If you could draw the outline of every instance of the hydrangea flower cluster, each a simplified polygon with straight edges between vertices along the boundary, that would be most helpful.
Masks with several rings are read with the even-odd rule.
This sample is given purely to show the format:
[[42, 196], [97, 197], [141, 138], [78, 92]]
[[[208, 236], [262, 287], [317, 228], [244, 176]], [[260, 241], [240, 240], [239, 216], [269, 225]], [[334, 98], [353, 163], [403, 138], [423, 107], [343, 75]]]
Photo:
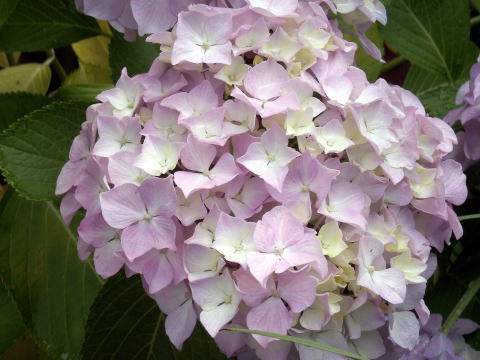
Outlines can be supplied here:
[[195, 4], [179, 14], [174, 30], [156, 32], [148, 38], [162, 47], [148, 73], [129, 77], [125, 68], [115, 87], [98, 95], [100, 103], [90, 106], [80, 134], [74, 140], [68, 161], [59, 175], [56, 194], [65, 194], [60, 208], [67, 223], [81, 207], [87, 212], [79, 227], [78, 251], [83, 260], [92, 254], [97, 272], [106, 279], [123, 268], [128, 275], [141, 274], [145, 288], [166, 315], [166, 331], [173, 344], [179, 349], [199, 320], [225, 354], [243, 359], [320, 359], [325, 355], [321, 351], [266, 337], [221, 331], [226, 326], [268, 331], [308, 338], [375, 359], [395, 354], [406, 359], [430, 339], [421, 326], [429, 322], [429, 312], [423, 300], [426, 283], [437, 265], [431, 247], [441, 251], [453, 232], [458, 239], [463, 231], [452, 206], [464, 202], [467, 191], [461, 165], [446, 157], [457, 140], [451, 128], [441, 120], [429, 117], [418, 99], [408, 91], [380, 80], [369, 84], [363, 71], [352, 65], [357, 44], [346, 41], [328, 12], [345, 10], [352, 3], [367, 7], [360, 1], [280, 1], [248, 0], [216, 6]]
[[480, 66], [480, 57], [470, 70], [470, 79], [462, 85], [458, 91], [456, 98], [456, 103], [461, 106], [449, 112], [444, 120], [452, 126], [459, 120], [464, 130], [456, 132], [458, 139], [458, 143], [450, 157], [462, 163], [464, 169], [465, 169], [477, 162], [480, 158]]
[[[97, 19], [107, 20], [117, 30], [123, 33], [128, 40], [134, 40], [137, 34], [141, 36], [167, 30], [176, 24], [179, 12], [187, 9], [190, 4], [207, 4], [217, 7], [226, 7], [241, 8], [247, 4], [253, 7], [269, 9], [276, 0], [148, 0], [75, 0], [78, 10]], [[381, 54], [379, 50], [365, 35], [370, 25], [377, 21], [386, 25], [386, 10], [380, 0], [318, 0], [315, 2], [324, 3], [334, 13], [341, 14], [346, 23], [352, 25], [362, 45], [368, 53], [381, 61]], [[310, 0], [282, 0], [285, 4], [280, 6], [286, 9], [295, 9], [299, 1], [306, 2]], [[274, 15], [285, 16], [279, 13]]]

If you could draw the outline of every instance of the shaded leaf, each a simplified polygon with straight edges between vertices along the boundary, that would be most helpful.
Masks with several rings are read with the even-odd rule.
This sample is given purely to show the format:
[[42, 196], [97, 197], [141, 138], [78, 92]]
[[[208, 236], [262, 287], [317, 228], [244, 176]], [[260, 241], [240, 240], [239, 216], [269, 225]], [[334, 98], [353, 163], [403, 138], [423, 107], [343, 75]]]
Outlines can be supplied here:
[[0, 30], [0, 50], [9, 51], [34, 51], [66, 46], [73, 42], [86, 38], [101, 34], [101, 30], [95, 20], [78, 12], [74, 6], [73, 1], [48, 0], [21, 0], [18, 4], [13, 12]]
[[[9, 61], [5, 52], [0, 52], [0, 67], [7, 67], [12, 65], [13, 64], [9, 64]], [[14, 62], [14, 64], [13, 65], [17, 64], [21, 54], [21, 52], [13, 52], [12, 55]]]
[[470, 25], [469, 20], [469, 9], [468, 0], [396, 0], [390, 2], [387, 9], [388, 17], [388, 25], [381, 30], [386, 41], [411, 62], [429, 72], [441, 77], [451, 84], [459, 77], [475, 56], [469, 40]]
[[141, 38], [137, 38], [135, 42], [128, 42], [123, 38], [123, 34], [116, 32], [114, 32], [110, 45], [110, 66], [112, 70], [112, 78], [115, 80], [119, 78], [123, 67], [127, 67], [130, 76], [148, 71], [153, 61], [159, 54], [159, 45], [146, 42], [145, 37]]
[[100, 93], [113, 87], [111, 84], [69, 84], [65, 85], [58, 90], [55, 95], [55, 99], [61, 101], [79, 101], [87, 103], [93, 103], [99, 101], [94, 98]]
[[56, 360], [53, 354], [50, 354], [40, 348], [35, 342], [31, 335], [27, 333], [27, 334], [18, 340], [16, 344], [9, 349], [4, 354], [0, 359], [4, 360]]
[[85, 104], [60, 102], [48, 105], [23, 117], [17, 121], [0, 136], [0, 166], [9, 184], [15, 188], [21, 195], [29, 199], [42, 200], [55, 198], [54, 193], [57, 176], [64, 164], [68, 159], [69, 150], [74, 137], [79, 133], [81, 124], [85, 119]]
[[185, 360], [189, 359], [204, 360], [220, 360], [225, 358], [217, 349], [212, 339], [198, 326], [188, 341], [184, 344], [181, 352], [176, 350], [170, 342], [164, 331], [164, 316], [160, 311], [155, 301], [146, 294], [140, 280], [137, 276], [127, 279], [123, 274], [119, 274], [108, 280], [100, 292], [91, 310], [87, 325], [86, 336], [82, 351], [83, 359], [108, 360], [149, 360], [172, 359]]
[[480, 0], [470, 0], [470, 3], [474, 6], [477, 11], [480, 11]]
[[25, 326], [21, 315], [15, 303], [8, 293], [6, 288], [0, 282], [0, 355], [10, 348], [25, 332]]
[[0, 53], [0, 67], [5, 68], [3, 67], [8, 67], [9, 65], [8, 60], [6, 54], [7, 53], [1, 52]]
[[479, 350], [480, 348], [480, 331], [477, 331], [472, 334], [467, 335], [465, 338], [467, 343], [473, 347], [474, 349]]
[[84, 337], [84, 328], [90, 307], [101, 286], [101, 280], [95, 275], [91, 262], [83, 263], [78, 259], [76, 248], [76, 237], [70, 228], [65, 225], [56, 206], [49, 202], [36, 202], [25, 200], [12, 191], [8, 191], [0, 207], [0, 273], [17, 304], [27, 324], [31, 329], [33, 336], [49, 350], [65, 359], [77, 359]]
[[[442, 276], [440, 280], [427, 293], [426, 298], [427, 305], [432, 313], [438, 313], [442, 315], [444, 321], [445, 321], [457, 302], [459, 301], [464, 294], [468, 286], [468, 279], [454, 279], [448, 276]], [[480, 322], [480, 296], [477, 294], [472, 301], [462, 313], [461, 317], [470, 319], [476, 322]], [[478, 348], [480, 344], [478, 341], [480, 338], [480, 330], [466, 337], [470, 343]], [[448, 297], [444, 295], [448, 293]]]
[[52, 99], [46, 96], [23, 93], [6, 93], [4, 94], [0, 94], [0, 108], [2, 109], [2, 113], [0, 117], [0, 132], [7, 128], [14, 122], [32, 111], [42, 107], [51, 103]]
[[25, 91], [34, 94], [39, 94], [43, 95], [47, 93], [51, 78], [51, 71], [49, 65], [50, 60], [41, 64], [37, 63], [32, 63], [13, 66], [0, 70], [0, 93]]
[[15, 9], [19, 1], [20, 0], [0, 0], [0, 28], [1, 28], [7, 19], [8, 19]]
[[471, 281], [468, 285], [466, 290], [460, 299], [456, 303], [445, 320], [442, 327], [442, 331], [447, 334], [451, 331], [467, 307], [472, 303], [480, 289], [480, 277], [477, 273], [477, 278]]

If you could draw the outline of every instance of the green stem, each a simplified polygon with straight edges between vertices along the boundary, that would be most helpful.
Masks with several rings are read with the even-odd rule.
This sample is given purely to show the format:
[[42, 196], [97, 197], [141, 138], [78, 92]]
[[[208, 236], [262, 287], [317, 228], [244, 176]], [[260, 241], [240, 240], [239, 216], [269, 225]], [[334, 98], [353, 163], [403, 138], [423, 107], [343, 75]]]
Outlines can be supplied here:
[[473, 27], [479, 24], [480, 24], [480, 15], [478, 15], [470, 19], [470, 26]]
[[388, 62], [383, 65], [381, 70], [380, 75], [383, 75], [390, 72], [400, 66], [409, 61], [404, 57], [403, 56], [399, 56]]
[[53, 49], [47, 50], [47, 55], [51, 60], [51, 64], [53, 68], [57, 74], [62, 84], [65, 80], [67, 76], [67, 75], [63, 67], [56, 57], [55, 53]]
[[478, 214], [473, 214], [460, 216], [458, 217], [460, 221], [462, 221], [474, 219], [479, 219], [480, 217], [480, 213], [476, 213]]
[[281, 340], [297, 343], [306, 346], [311, 347], [316, 349], [333, 353], [345, 356], [353, 359], [360, 360], [368, 360], [366, 357], [359, 355], [343, 350], [332, 347], [327, 345], [321, 344], [311, 340], [295, 337], [274, 333], [267, 332], [263, 331], [235, 328], [226, 328], [225, 330], [233, 331], [237, 332], [253, 334], [265, 336]]
[[442, 328], [442, 333], [448, 334], [456, 322], [470, 302], [480, 288], [480, 277], [476, 278], [478, 279], [472, 281], [469, 285], [465, 293], [455, 306], [454, 308], [448, 316]]

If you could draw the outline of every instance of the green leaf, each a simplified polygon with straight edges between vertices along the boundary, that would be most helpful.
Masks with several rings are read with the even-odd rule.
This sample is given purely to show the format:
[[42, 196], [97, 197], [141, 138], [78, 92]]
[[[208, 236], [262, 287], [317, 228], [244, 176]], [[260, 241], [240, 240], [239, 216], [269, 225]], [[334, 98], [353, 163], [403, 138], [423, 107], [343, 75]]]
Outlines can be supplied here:
[[460, 76], [474, 55], [469, 39], [470, 28], [469, 19], [469, 9], [468, 0], [392, 0], [387, 8], [388, 18], [387, 26], [382, 29], [382, 33], [386, 41], [402, 55], [412, 63], [442, 78], [449, 83], [453, 83]]
[[112, 77], [114, 80], [119, 78], [123, 67], [127, 67], [130, 76], [146, 72], [150, 67], [153, 61], [159, 54], [159, 45], [145, 42], [145, 38], [138, 38], [133, 42], [129, 42], [124, 39], [122, 34], [115, 31], [110, 44], [110, 55], [109, 53], [110, 66], [112, 70]]
[[79, 133], [81, 124], [85, 119], [85, 104], [60, 102], [48, 105], [27, 115], [16, 122], [0, 136], [0, 166], [8, 182], [12, 186], [23, 196], [32, 200], [45, 200], [55, 198], [54, 193], [57, 178], [63, 165], [68, 159], [69, 150], [74, 137]]
[[451, 82], [420, 67], [415, 65], [411, 66], [408, 72], [405, 80], [403, 86], [417, 95], [425, 106], [427, 111], [430, 115], [442, 118], [451, 110], [457, 106], [455, 102], [457, 92], [459, 88], [464, 82], [468, 80], [471, 66], [475, 63], [478, 50], [475, 44], [469, 42], [470, 51], [465, 54], [464, 62], [464, 66], [459, 73], [459, 77], [455, 79]]
[[8, 293], [6, 288], [0, 282], [0, 356], [13, 345], [25, 332], [25, 326], [21, 315], [15, 303]]
[[58, 90], [55, 95], [55, 100], [66, 101], [79, 101], [87, 103], [91, 103], [98, 102], [95, 98], [100, 93], [113, 87], [109, 84], [68, 84], [70, 85], [65, 85]]
[[90, 307], [103, 282], [95, 275], [91, 262], [82, 263], [78, 258], [76, 247], [76, 236], [69, 227], [65, 225], [56, 206], [49, 202], [36, 202], [25, 200], [12, 191], [8, 191], [0, 206], [0, 274], [15, 300], [27, 324], [37, 340], [63, 359], [77, 359], [84, 339], [84, 328]]
[[368, 360], [363, 356], [352, 353], [351, 352], [339, 349], [310, 340], [302, 338], [279, 334], [270, 332], [238, 328], [227, 328], [226, 330], [234, 331], [244, 333], [254, 334], [261, 335], [277, 339], [291, 342], [310, 347], [319, 350], [341, 355], [346, 356], [353, 359], [364, 360]]
[[0, 132], [9, 127], [13, 122], [34, 110], [35, 110], [51, 103], [52, 99], [46, 96], [23, 93], [7, 93], [5, 94], [0, 94], [0, 107], [2, 110], [2, 114], [0, 118]]
[[441, 77], [435, 75], [430, 72], [423, 69], [415, 65], [411, 65], [408, 72], [404, 82], [403, 87], [417, 94], [423, 91], [426, 91], [437, 86], [448, 83]]
[[21, 0], [0, 31], [0, 50], [9, 51], [19, 50], [20, 51], [34, 51], [66, 46], [73, 42], [101, 34], [101, 29], [93, 18], [83, 15], [76, 10], [72, 1], [50, 0]]
[[41, 64], [37, 63], [32, 63], [13, 66], [0, 70], [0, 93], [15, 92], [21, 92], [21, 91], [30, 93], [43, 95], [47, 93], [51, 78], [51, 71], [49, 65], [50, 60]]
[[417, 66], [413, 65], [410, 68], [404, 83], [404, 87], [417, 95], [425, 107], [426, 111], [432, 116], [443, 118], [448, 112], [456, 107], [455, 99], [459, 88], [466, 79], [457, 80], [453, 83], [449, 83], [440, 77], [434, 75]]
[[160, 311], [156, 303], [145, 292], [140, 280], [137, 276], [127, 279], [121, 273], [107, 281], [107, 282], [100, 292], [91, 309], [87, 325], [85, 342], [82, 349], [83, 359], [108, 360], [146, 360], [169, 359], [185, 360], [189, 359], [202, 360], [222, 360], [226, 358], [219, 353], [212, 339], [198, 326], [188, 341], [184, 344], [181, 352], [177, 351], [170, 342], [164, 331], [164, 316]]
[[0, 0], [0, 29], [2, 26], [9, 17], [11, 14], [15, 9], [19, 1], [20, 0]]
[[461, 84], [443, 84], [424, 91], [418, 92], [417, 95], [425, 107], [425, 108], [429, 115], [436, 117], [443, 118], [448, 112], [456, 107], [455, 100], [458, 89]]

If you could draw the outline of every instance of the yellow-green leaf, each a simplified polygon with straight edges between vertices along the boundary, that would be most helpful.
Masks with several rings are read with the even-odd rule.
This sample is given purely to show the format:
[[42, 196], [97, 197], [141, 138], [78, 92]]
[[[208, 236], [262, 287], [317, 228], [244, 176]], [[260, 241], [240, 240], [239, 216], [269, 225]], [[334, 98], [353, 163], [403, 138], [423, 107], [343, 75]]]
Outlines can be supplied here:
[[0, 52], [0, 67], [8, 67], [9, 65], [6, 55], [4, 52]]
[[36, 63], [31, 63], [8, 67], [0, 71], [0, 93], [13, 92], [18, 92], [22, 91], [34, 94], [39, 94], [43, 95], [47, 93], [51, 78], [51, 71], [49, 65], [49, 61], [47, 61], [42, 64]]
[[96, 65], [106, 68], [109, 66], [109, 54], [108, 49], [110, 41], [108, 37], [102, 35], [86, 39], [72, 44], [72, 47], [79, 60], [85, 63]]
[[21, 54], [21, 52], [17, 51], [12, 53], [13, 61], [14, 59], [14, 64], [10, 64], [6, 53], [4, 52], [0, 52], [0, 67], [6, 67], [17, 64]]
[[111, 71], [110, 67], [105, 67], [93, 64], [85, 63], [79, 60], [79, 68], [67, 76], [65, 84], [112, 84]]

